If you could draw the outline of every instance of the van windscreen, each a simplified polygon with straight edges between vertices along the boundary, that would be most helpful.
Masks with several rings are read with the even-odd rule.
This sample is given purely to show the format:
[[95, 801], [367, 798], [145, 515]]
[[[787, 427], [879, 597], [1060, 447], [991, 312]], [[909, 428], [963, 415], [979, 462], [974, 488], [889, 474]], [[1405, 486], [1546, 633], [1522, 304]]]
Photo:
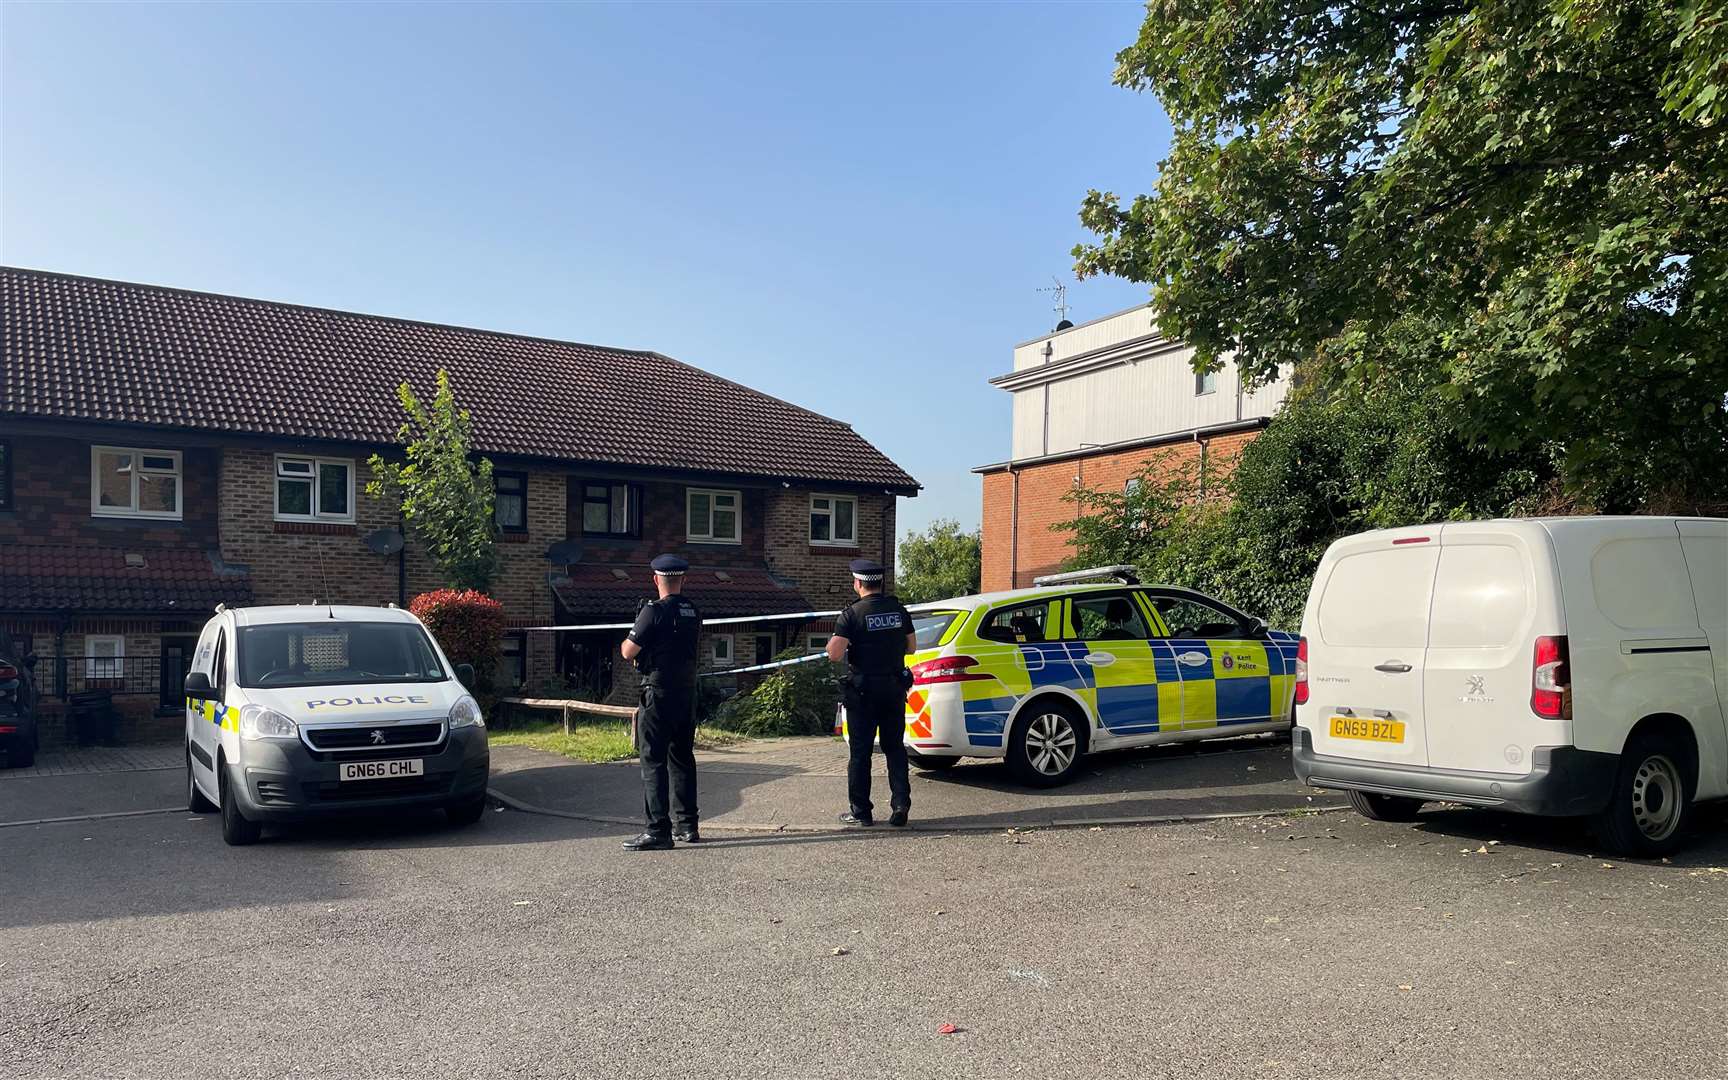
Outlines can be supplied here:
[[239, 684], [246, 687], [265, 688], [356, 684], [442, 681], [446, 676], [425, 631], [416, 624], [398, 623], [329, 622], [267, 624], [241, 627], [237, 635]]

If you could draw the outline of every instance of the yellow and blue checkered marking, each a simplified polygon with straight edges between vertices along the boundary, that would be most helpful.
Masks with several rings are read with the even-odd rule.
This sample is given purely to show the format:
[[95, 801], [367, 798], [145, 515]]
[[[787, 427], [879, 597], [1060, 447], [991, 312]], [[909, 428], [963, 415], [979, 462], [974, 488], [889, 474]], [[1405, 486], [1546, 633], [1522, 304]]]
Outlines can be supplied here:
[[212, 699], [201, 700], [186, 698], [186, 707], [204, 719], [213, 723], [224, 731], [239, 731], [239, 709], [234, 707], [223, 707]]

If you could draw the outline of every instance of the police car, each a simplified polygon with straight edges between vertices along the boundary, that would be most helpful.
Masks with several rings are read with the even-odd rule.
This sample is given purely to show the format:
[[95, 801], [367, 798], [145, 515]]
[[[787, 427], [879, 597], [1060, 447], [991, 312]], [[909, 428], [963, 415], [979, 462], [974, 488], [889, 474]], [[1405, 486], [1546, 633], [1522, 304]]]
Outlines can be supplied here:
[[1096, 751], [1290, 729], [1298, 639], [1193, 589], [1139, 583], [1131, 567], [1109, 567], [1035, 579], [1036, 587], [912, 606], [918, 649], [907, 660], [914, 682], [907, 695], [905, 740], [912, 763], [927, 769], [948, 769], [965, 757], [1004, 758], [1018, 779], [1035, 786], [1052, 786], [1072, 778], [1083, 755]]
[[464, 686], [473, 672], [454, 668], [417, 617], [399, 609], [315, 605], [219, 609], [202, 631], [185, 684], [187, 801], [192, 812], [221, 811], [224, 839], [232, 845], [256, 842], [264, 823], [429, 806], [443, 808], [453, 824], [473, 824], [484, 812], [489, 764], [487, 736], [481, 710]]

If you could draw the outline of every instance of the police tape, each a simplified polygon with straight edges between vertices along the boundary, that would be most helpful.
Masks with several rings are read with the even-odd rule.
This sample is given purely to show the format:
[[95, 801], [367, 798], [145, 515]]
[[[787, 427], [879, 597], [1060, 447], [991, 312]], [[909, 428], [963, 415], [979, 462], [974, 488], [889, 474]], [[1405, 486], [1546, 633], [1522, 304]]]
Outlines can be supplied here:
[[827, 658], [825, 651], [804, 656], [762, 664], [739, 668], [730, 668], [698, 673], [698, 678], [746, 673], [781, 668]]
[[[746, 624], [837, 617], [841, 612], [837, 610], [770, 615], [744, 616], [702, 620], [704, 628], [721, 625]], [[634, 622], [607, 624], [586, 624], [539, 626], [517, 628], [526, 631], [577, 631], [628, 630], [633, 628]]]

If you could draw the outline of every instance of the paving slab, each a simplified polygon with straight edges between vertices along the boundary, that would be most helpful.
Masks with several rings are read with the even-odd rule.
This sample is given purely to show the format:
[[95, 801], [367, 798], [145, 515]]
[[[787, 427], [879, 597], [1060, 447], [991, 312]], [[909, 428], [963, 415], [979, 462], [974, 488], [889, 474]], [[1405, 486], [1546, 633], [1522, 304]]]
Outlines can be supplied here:
[[[1017, 784], [1000, 761], [969, 762], [943, 773], [912, 772], [913, 824], [920, 828], [937, 830], [1118, 824], [1277, 813], [1337, 806], [1338, 797], [1301, 785], [1291, 770], [1287, 739], [1260, 736], [1101, 754], [1084, 762], [1080, 778], [1057, 789], [1030, 789]], [[825, 830], [837, 827], [836, 816], [846, 809], [846, 746], [833, 737], [757, 741], [698, 753], [699, 803], [704, 828], [754, 830]], [[524, 747], [494, 747], [491, 790], [505, 804], [600, 821], [639, 822], [641, 791], [637, 762], [586, 764]], [[886, 818], [887, 788], [883, 758], [875, 756], [873, 798]]]

